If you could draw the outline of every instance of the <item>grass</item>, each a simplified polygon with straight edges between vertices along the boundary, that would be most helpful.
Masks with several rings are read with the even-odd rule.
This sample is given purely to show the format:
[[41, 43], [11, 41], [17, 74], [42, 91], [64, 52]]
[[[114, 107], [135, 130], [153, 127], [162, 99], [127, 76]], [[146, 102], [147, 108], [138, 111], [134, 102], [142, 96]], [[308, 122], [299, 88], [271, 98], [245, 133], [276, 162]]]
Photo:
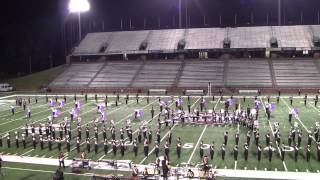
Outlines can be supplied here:
[[[206, 127], [203, 125], [176, 125], [173, 129], [173, 139], [170, 151], [170, 161], [173, 166], [188, 162], [195, 164], [201, 163], [198, 142], [202, 140], [206, 144], [211, 144], [214, 140], [215, 146], [215, 151], [214, 160], [209, 162], [218, 168], [257, 170], [283, 171], [287, 171], [312, 172], [317, 172], [320, 168], [320, 162], [317, 161], [316, 146], [314, 142], [312, 144], [312, 152], [311, 161], [307, 162], [305, 158], [305, 149], [307, 142], [307, 130], [312, 130], [319, 117], [320, 111], [320, 107], [314, 107], [312, 97], [310, 97], [306, 106], [303, 105], [303, 98], [295, 97], [293, 106], [289, 106], [289, 98], [282, 97], [275, 111], [272, 114], [269, 122], [262, 108], [259, 112], [260, 140], [261, 145], [265, 148], [265, 140], [264, 135], [269, 131], [270, 133], [274, 122], [280, 122], [281, 142], [287, 144], [287, 136], [291, 127], [295, 122], [300, 125], [300, 129], [303, 133], [302, 148], [299, 153], [298, 162], [294, 161], [293, 152], [286, 152], [284, 164], [281, 160], [278, 150], [274, 151], [272, 161], [268, 162], [267, 152], [263, 152], [261, 162], [256, 161], [256, 149], [254, 145], [254, 138], [251, 136], [251, 143], [248, 161], [245, 161], [243, 155], [243, 145], [246, 140], [247, 128], [235, 124], [219, 125], [209, 125]], [[152, 105], [157, 116], [159, 109], [158, 97], [152, 97], [148, 105], [145, 98], [140, 99], [139, 104], [136, 104], [135, 99], [131, 98], [127, 106], [122, 97], [120, 101], [119, 106], [115, 106], [115, 97], [109, 97], [109, 105], [106, 111], [108, 119], [113, 119], [116, 124], [117, 135], [116, 139], [120, 139], [119, 129], [125, 126], [125, 122], [129, 118], [133, 121], [132, 126], [133, 132], [141, 125], [144, 120], [148, 121], [149, 125], [153, 132], [153, 140], [149, 146], [150, 152], [153, 148], [155, 144], [157, 125], [157, 117], [152, 120], [150, 112]], [[32, 118], [27, 120], [21, 107], [17, 107], [17, 111], [15, 115], [11, 115], [10, 109], [10, 105], [14, 104], [15, 96], [4, 100], [0, 100], [0, 133], [20, 131], [26, 122], [38, 124], [46, 122], [47, 116], [51, 114], [51, 110], [46, 103], [44, 97], [38, 97], [38, 104], [35, 104], [33, 97], [28, 105], [32, 112]], [[128, 146], [123, 157], [119, 152], [114, 156], [111, 151], [107, 156], [104, 156], [102, 142], [102, 134], [99, 130], [99, 150], [96, 155], [92, 150], [87, 157], [95, 161], [99, 159], [122, 159], [131, 160], [135, 163], [140, 163], [145, 164], [154, 163], [156, 158], [153, 152], [145, 159], [143, 152], [143, 142], [138, 145], [139, 149], [138, 156], [135, 157], [131, 146]], [[5, 138], [3, 138], [3, 147], [0, 147], [0, 151], [3, 153], [51, 158], [56, 158], [59, 152], [56, 144], [53, 145], [54, 149], [50, 152], [47, 148], [40, 150], [39, 144], [35, 150], [33, 150], [30, 136], [27, 140], [28, 144], [26, 149], [15, 147], [13, 134], [11, 148], [7, 148]], [[97, 111], [97, 104], [91, 94], [88, 101], [81, 110], [82, 124], [90, 124], [91, 130], [90, 135], [93, 136], [92, 121], [101, 115]], [[17, 179], [41, 179], [37, 173], [12, 169], [6, 169], [6, 178]], [[32, 168], [27, 164], [5, 163], [7, 167], [34, 169], [40, 169], [46, 171], [53, 171], [57, 168], [54, 166], [36, 166], [32, 165]], [[237, 167], [232, 155], [232, 149], [235, 141], [234, 136], [238, 128], [240, 133], [239, 152]], [[223, 142], [223, 132], [229, 131], [229, 137], [225, 161], [221, 159], [220, 147]], [[218, 111], [224, 107], [224, 101], [217, 98], [213, 102], [211, 98], [206, 98], [208, 108], [214, 108]], [[54, 121], [57, 123], [62, 122], [64, 117], [69, 115], [69, 111], [73, 105], [73, 97], [68, 97], [67, 103], [62, 115]], [[291, 125], [288, 121], [288, 112], [291, 107], [296, 107], [301, 111], [299, 118], [294, 118]], [[175, 144], [178, 137], [182, 139], [184, 145], [189, 144], [189, 149], [186, 145], [182, 150], [181, 158], [176, 157]], [[237, 99], [241, 108], [245, 110], [248, 106], [253, 108], [254, 99], [248, 97], [244, 103], [242, 98]], [[162, 126], [161, 131], [161, 150], [160, 155], [163, 155], [163, 147], [166, 140], [169, 128]], [[133, 120], [133, 113], [135, 109], [144, 109], [144, 117], [140, 120]], [[190, 103], [193, 107], [199, 109], [199, 97], [192, 97]], [[72, 125], [73, 130], [71, 148], [75, 148], [76, 125]], [[79, 156], [75, 149], [69, 153], [67, 158], [71, 159]], [[184, 97], [184, 109], [187, 110], [187, 99]], [[261, 102], [266, 103], [266, 99], [261, 96]], [[276, 145], [273, 137], [270, 139], [276, 148]], [[111, 138], [110, 132], [107, 132], [107, 139]], [[66, 146], [63, 142], [63, 151], [66, 152]], [[98, 101], [102, 103], [104, 98], [100, 97]], [[86, 150], [85, 144], [82, 144], [82, 150]], [[271, 98], [271, 102], [276, 102], [276, 98]], [[106, 170], [98, 173], [111, 173]], [[86, 136], [85, 135], [84, 125], [82, 137]], [[234, 111], [236, 107], [232, 106], [230, 110]], [[205, 149], [205, 154], [209, 154], [209, 150]], [[174, 102], [169, 106], [174, 109]], [[68, 179], [77, 178], [81, 178], [77, 176], [68, 178]], [[93, 141], [91, 141], [91, 149], [93, 149]], [[83, 96], [78, 96], [78, 99], [83, 99]], [[91, 170], [90, 174], [97, 171]], [[71, 172], [68, 169], [64, 172]], [[27, 98], [27, 96], [22, 96], [22, 98]], [[138, 137], [135, 132], [134, 137]]]
[[66, 66], [64, 65], [60, 66], [58, 66], [50, 69], [35, 73], [21, 77], [17, 78], [10, 79], [5, 82], [12, 84], [11, 85], [18, 91], [36, 91], [44, 87], [48, 86], [49, 83], [66, 69]]

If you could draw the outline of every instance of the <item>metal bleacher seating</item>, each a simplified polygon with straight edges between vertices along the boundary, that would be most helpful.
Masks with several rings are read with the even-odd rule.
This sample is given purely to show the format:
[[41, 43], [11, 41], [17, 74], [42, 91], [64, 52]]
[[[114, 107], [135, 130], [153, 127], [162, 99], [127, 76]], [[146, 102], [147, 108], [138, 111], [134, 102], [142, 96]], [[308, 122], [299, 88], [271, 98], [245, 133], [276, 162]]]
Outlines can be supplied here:
[[95, 54], [100, 53], [101, 49], [102, 51], [103, 46], [106, 46], [108, 43], [109, 38], [110, 38], [112, 33], [110, 32], [100, 32], [98, 33], [90, 33], [86, 35], [86, 36], [80, 43], [76, 48], [75, 46], [74, 54]]
[[68, 88], [79, 87], [87, 87], [90, 82], [95, 75], [96, 75], [97, 71], [103, 64], [101, 63], [97, 63], [99, 64], [74, 64], [72, 65], [54, 80], [51, 84], [51, 86]]
[[173, 50], [177, 49], [178, 42], [182, 39], [184, 38], [185, 30], [183, 29], [173, 29], [171, 30], [153, 30], [147, 40], [148, 41], [148, 45], [147, 50], [155, 51], [164, 50]]
[[273, 67], [274, 69], [276, 82], [278, 87], [286, 88], [295, 87], [299, 87], [303, 88], [308, 87], [319, 87], [320, 85], [320, 74], [316, 65], [313, 60], [273, 60]]
[[113, 36], [109, 43], [110, 44], [106, 50], [107, 53], [115, 53], [131, 51], [135, 51], [139, 50], [139, 49], [141, 42], [145, 40], [150, 31], [125, 31], [121, 32], [115, 32], [114, 31]]
[[228, 28], [228, 37], [232, 40], [231, 44], [231, 48], [269, 48], [270, 46], [269, 39], [270, 41], [271, 35], [271, 27], [262, 26], [260, 27], [246, 27], [232, 28]]
[[269, 65], [267, 60], [230, 60], [228, 65], [227, 80], [227, 84], [225, 84], [229, 87], [272, 87], [272, 82], [270, 70]]
[[226, 33], [225, 29], [219, 28], [202, 28], [200, 29], [187, 29], [186, 31], [186, 35], [185, 39], [186, 41], [186, 45], [185, 49], [215, 49], [222, 48], [222, 43], [224, 39]]
[[224, 28], [203, 28], [181, 29], [154, 30], [107, 32], [89, 33], [73, 51], [73, 55], [113, 54], [134, 53], [139, 50], [141, 43], [145, 41], [147, 42], [147, 50], [151, 51], [163, 51], [170, 52], [178, 50], [178, 42], [181, 40], [185, 40], [185, 50], [204, 49], [223, 49], [223, 40], [226, 38], [230, 39], [231, 43], [231, 48], [246, 48], [250, 49], [261, 48], [270, 48], [270, 38], [273, 37], [277, 38], [279, 48], [308, 48], [313, 47], [312, 40], [313, 36], [319, 36], [320, 26], [318, 25], [314, 25], [312, 26], [272, 26], [250, 27]]
[[305, 48], [312, 47], [312, 34], [311, 34], [309, 26], [273, 26], [272, 29], [272, 35], [277, 38], [278, 42], [278, 46], [284, 48], [288, 47], [299, 48]]
[[128, 87], [132, 80], [134, 76], [137, 72], [142, 63], [143, 62], [108, 62], [101, 70], [97, 75], [92, 81], [89, 86], [89, 87], [93, 88], [98, 87], [98, 88], [109, 87], [124, 87], [122, 88]]
[[197, 62], [193, 61], [191, 62], [186, 62], [184, 69], [182, 73], [179, 81], [178, 84], [179, 87], [206, 87], [208, 84], [208, 82], [212, 82], [212, 86], [222, 86], [223, 84], [223, 73], [224, 65], [223, 61], [203, 61]]
[[136, 79], [132, 82], [132, 87], [150, 87], [155, 88], [166, 87], [170, 87], [173, 85], [178, 72], [178, 70], [181, 64], [181, 62], [174, 62], [176, 61], [171, 62], [167, 61], [169, 62], [147, 62], [137, 75]]

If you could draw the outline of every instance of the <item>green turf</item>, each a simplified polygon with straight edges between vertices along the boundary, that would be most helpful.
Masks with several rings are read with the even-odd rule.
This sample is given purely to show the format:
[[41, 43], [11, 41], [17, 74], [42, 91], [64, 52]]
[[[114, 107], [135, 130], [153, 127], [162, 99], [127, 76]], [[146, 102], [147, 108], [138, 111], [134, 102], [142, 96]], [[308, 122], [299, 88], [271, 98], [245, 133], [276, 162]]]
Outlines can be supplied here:
[[[303, 100], [295, 97], [293, 107], [297, 107], [301, 110], [300, 119], [293, 118], [292, 124], [288, 123], [288, 112], [290, 107], [288, 98], [281, 98], [280, 102], [277, 106], [276, 111], [272, 113], [270, 121], [268, 121], [264, 113], [264, 109], [260, 109], [259, 114], [260, 138], [260, 142], [265, 148], [265, 140], [264, 136], [272, 127], [274, 122], [280, 122], [281, 141], [287, 144], [287, 135], [290, 128], [294, 122], [298, 123], [303, 133], [302, 149], [299, 155], [298, 162], [294, 162], [293, 152], [287, 152], [284, 163], [281, 161], [278, 150], [274, 151], [272, 162], [268, 162], [267, 152], [263, 152], [260, 164], [256, 159], [256, 149], [253, 143], [254, 139], [252, 136], [248, 162], [245, 161], [243, 155], [243, 145], [246, 140], [247, 128], [231, 124], [218, 126], [209, 124], [206, 128], [204, 125], [176, 125], [173, 129], [173, 140], [170, 151], [170, 161], [173, 166], [188, 162], [192, 164], [196, 164], [201, 162], [199, 155], [199, 147], [197, 143], [202, 140], [206, 144], [211, 144], [213, 140], [215, 144], [215, 153], [212, 165], [218, 168], [258, 170], [284, 171], [286, 166], [288, 171], [311, 172], [317, 172], [320, 168], [320, 163], [316, 160], [317, 156], [315, 143], [313, 143], [311, 161], [308, 163], [305, 158], [305, 147], [307, 143], [306, 135], [306, 128], [312, 131], [316, 121], [319, 121], [320, 107], [314, 107], [311, 96], [305, 108]], [[109, 97], [109, 104], [113, 104], [107, 108], [107, 118], [115, 120], [117, 132], [120, 128], [125, 126], [125, 122], [129, 118], [133, 119], [133, 113], [135, 109], [144, 109], [145, 114], [142, 120], [138, 121], [133, 121], [132, 127], [134, 132], [144, 120], [149, 121], [150, 126], [153, 131], [153, 140], [149, 146], [150, 152], [154, 146], [155, 135], [157, 127], [157, 117], [152, 119], [150, 113], [151, 106], [154, 107], [156, 116], [159, 112], [159, 108], [158, 97], [151, 97], [149, 105], [143, 97], [137, 105], [135, 99], [131, 98], [128, 105], [124, 105], [124, 100], [122, 97], [118, 107], [115, 106], [115, 97]], [[29, 120], [25, 118], [25, 114], [19, 106], [17, 113], [12, 116], [10, 110], [10, 105], [14, 104], [15, 96], [5, 100], [12, 100], [11, 102], [0, 100], [0, 133], [19, 131], [26, 122], [45, 123], [47, 116], [51, 114], [51, 110], [45, 102], [45, 97], [38, 97], [38, 104], [35, 104], [33, 97], [32, 102], [29, 106], [32, 112], [32, 118]], [[127, 147], [125, 156], [121, 156], [119, 150], [115, 157], [111, 151], [106, 157], [104, 154], [102, 144], [102, 134], [100, 130], [99, 137], [100, 145], [98, 155], [92, 151], [87, 155], [91, 160], [106, 159], [129, 159], [136, 163], [144, 163], [142, 164], [154, 163], [156, 158], [153, 152], [145, 159], [143, 152], [143, 143], [139, 144], [139, 152], [137, 157], [135, 157], [131, 146]], [[26, 149], [15, 147], [14, 138], [13, 136], [11, 148], [7, 148], [5, 139], [3, 139], [3, 147], [0, 147], [0, 152], [20, 155], [53, 158], [57, 158], [58, 153], [57, 144], [53, 145], [54, 149], [50, 152], [47, 148], [40, 150], [39, 144], [34, 151], [29, 136], [28, 141], [28, 145]], [[93, 96], [90, 96], [88, 101], [81, 111], [81, 115], [83, 124], [87, 123], [92, 127], [92, 122], [95, 118], [100, 116], [96, 109], [97, 107]], [[32, 172], [24, 171], [18, 174], [13, 173], [18, 170], [7, 169], [7, 176], [16, 179], [23, 179], [23, 177], [34, 179], [40, 179]], [[239, 127], [240, 135], [238, 162], [236, 167], [231, 153], [235, 141], [234, 136]], [[226, 158], [223, 162], [221, 158], [220, 148], [223, 142], [223, 132], [229, 131], [229, 137], [226, 154]], [[175, 145], [177, 137], [182, 138], [183, 144], [187, 144], [192, 145], [192, 148], [183, 148], [180, 159], [176, 156]], [[217, 111], [224, 107], [224, 100], [207, 98], [208, 108], [215, 108]], [[69, 116], [69, 111], [73, 104], [73, 97], [69, 97], [65, 109], [60, 117], [56, 119], [56, 123], [63, 121], [63, 117]], [[68, 160], [79, 156], [75, 149], [75, 138], [76, 132], [74, 124], [71, 148], [73, 149], [68, 155]], [[248, 106], [252, 107], [254, 102], [254, 98], [247, 98], [245, 102], [239, 97], [238, 102], [243, 110]], [[161, 138], [163, 138], [160, 147], [163, 148], [169, 128], [163, 126], [161, 130]], [[190, 102], [194, 108], [199, 108], [199, 97], [192, 97]], [[24, 168], [29, 166], [22, 164], [15, 164], [14, 167]], [[184, 109], [187, 110], [187, 99], [184, 97]], [[103, 103], [103, 98], [99, 97], [99, 102]], [[66, 152], [66, 147], [63, 143], [63, 151]], [[276, 102], [276, 99], [271, 98], [271, 102]], [[87, 149], [83, 143], [82, 150]], [[209, 154], [209, 150], [205, 150], [205, 154]], [[112, 138], [109, 131], [108, 139]], [[83, 99], [83, 96], [78, 96], [78, 99]], [[174, 108], [174, 102], [169, 106]], [[276, 146], [272, 136], [272, 141], [274, 146]], [[91, 148], [93, 151], [93, 142], [91, 142]], [[93, 130], [89, 133], [93, 137]], [[119, 133], [117, 133], [117, 139], [119, 139]], [[50, 171], [55, 168], [49, 167]], [[266, 99], [261, 99], [265, 103]], [[232, 112], [235, 107], [231, 107]], [[85, 137], [84, 130], [82, 136]], [[163, 151], [159, 152], [162, 156]], [[133, 135], [136, 137], [137, 133]]]
[[21, 77], [17, 78], [14, 78], [6, 80], [6, 82], [11, 84], [17, 91], [36, 91], [44, 87], [47, 87], [51, 81], [64, 71], [67, 67], [66, 65], [61, 65], [50, 69], [35, 73]]

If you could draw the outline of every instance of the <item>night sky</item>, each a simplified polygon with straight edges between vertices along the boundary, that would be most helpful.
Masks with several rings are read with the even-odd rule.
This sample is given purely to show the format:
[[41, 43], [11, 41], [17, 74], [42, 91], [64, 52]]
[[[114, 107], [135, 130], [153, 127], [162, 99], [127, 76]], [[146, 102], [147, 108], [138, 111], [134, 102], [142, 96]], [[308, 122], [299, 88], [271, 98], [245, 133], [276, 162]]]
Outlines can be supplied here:
[[[0, 32], [0, 77], [11, 75], [24, 74], [29, 73], [29, 63], [31, 62], [33, 72], [39, 71], [45, 69], [65, 63], [65, 55], [69, 53], [78, 40], [77, 21], [77, 16], [68, 12], [68, 0], [5, 0], [0, 7], [0, 19], [1, 25]], [[89, 32], [126, 30], [159, 29], [159, 23], [161, 29], [170, 28], [178, 28], [178, 4], [179, 0], [90, 0], [91, 6], [90, 12], [82, 13], [82, 27], [83, 35]], [[277, 25], [277, 0], [182, 0], [182, 23], [183, 27], [186, 27], [185, 7], [187, 3], [188, 11], [188, 27], [211, 27], [244, 26]], [[318, 18], [317, 14], [320, 10], [320, 0], [283, 0], [282, 7], [282, 22], [289, 25], [301, 24], [301, 14], [303, 18], [302, 24], [318, 24]], [[237, 25], [234, 21], [235, 14], [237, 14]], [[146, 22], [146, 26], [144, 26], [144, 18]], [[123, 25], [121, 30], [121, 20]], [[204, 25], [204, 16], [206, 21]]]

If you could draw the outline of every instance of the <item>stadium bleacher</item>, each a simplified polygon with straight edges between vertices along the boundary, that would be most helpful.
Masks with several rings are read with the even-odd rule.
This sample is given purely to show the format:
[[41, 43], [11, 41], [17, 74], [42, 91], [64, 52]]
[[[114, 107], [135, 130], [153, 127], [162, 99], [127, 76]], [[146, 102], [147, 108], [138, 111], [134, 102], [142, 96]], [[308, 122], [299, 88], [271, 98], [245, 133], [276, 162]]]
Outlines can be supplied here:
[[231, 44], [231, 48], [269, 48], [270, 44], [268, 43], [272, 35], [271, 32], [271, 28], [269, 27], [264, 26], [260, 27], [244, 27], [232, 28], [228, 28], [228, 36], [231, 40], [232, 42]]
[[148, 46], [147, 50], [154, 51], [169, 50], [173, 50], [177, 49], [178, 42], [182, 39], [184, 39], [185, 31], [184, 29], [174, 29], [172, 30], [156, 30], [152, 31], [150, 35], [147, 40], [148, 42]]
[[98, 33], [90, 33], [86, 35], [86, 36], [75, 49], [73, 53], [76, 54], [96, 54], [100, 53], [103, 49], [103, 47], [107, 46], [109, 44], [108, 41], [112, 35], [112, 33], [110, 32], [106, 32], [102, 33], [100, 32]]
[[109, 43], [111, 45], [106, 49], [106, 53], [113, 53], [131, 51], [135, 51], [139, 50], [139, 47], [142, 41], [144, 41], [147, 37], [150, 31], [124, 31], [122, 32], [117, 32], [113, 33], [113, 36]]
[[284, 87], [282, 88], [289, 87], [293, 88], [296, 87], [319, 87], [320, 85], [320, 74], [317, 67], [313, 60], [282, 60], [280, 61], [274, 60], [273, 63], [277, 85], [279, 87]]
[[184, 49], [188, 50], [205, 49], [223, 49], [223, 40], [226, 38], [230, 39], [231, 43], [231, 48], [242, 49], [270, 48], [270, 38], [273, 37], [277, 39], [279, 48], [313, 48], [312, 38], [315, 36], [319, 36], [320, 26], [316, 25], [309, 26], [305, 25], [297, 26], [272, 26], [250, 27], [224, 28], [205, 28], [183, 29], [151, 30], [114, 32], [100, 33], [89, 33], [73, 51], [73, 55], [91, 55], [95, 54], [99, 55], [104, 54], [110, 54], [137, 53], [142, 42], [147, 42], [147, 50], [152, 52], [156, 51], [175, 52], [178, 48], [178, 42], [184, 39], [186, 43]]
[[310, 32], [310, 30], [309, 26], [275, 26], [270, 28], [272, 28], [272, 35], [277, 38], [279, 47], [284, 47], [303, 48], [312, 47], [312, 32]]
[[73, 64], [63, 73], [54, 80], [49, 87], [74, 88], [78, 87], [85, 88], [144, 88], [169, 88], [173, 87], [184, 88], [193, 87], [206, 88], [210, 81], [212, 86], [221, 87], [233, 87], [286, 88], [301, 87], [314, 88], [320, 86], [320, 74], [317, 61], [310, 59], [278, 60], [259, 59], [259, 60], [238, 59], [226, 61], [218, 60], [194, 61], [196, 60], [148, 61], [127, 61], [117, 62], [115, 61], [103, 63], [83, 64]]
[[181, 62], [147, 62], [141, 70], [137, 75], [136, 79], [132, 82], [132, 87], [169, 87], [173, 86], [174, 81], [178, 72]]
[[179, 87], [206, 87], [208, 84], [208, 82], [211, 82], [213, 86], [223, 86], [223, 73], [224, 65], [223, 61], [202, 61], [198, 62], [188, 62], [186, 63], [178, 84]]
[[187, 29], [186, 36], [185, 41], [186, 39], [186, 45], [185, 49], [213, 49], [222, 48], [222, 43], [221, 43], [226, 35], [225, 29], [217, 28], [203, 28], [199, 29]]
[[227, 86], [230, 87], [272, 87], [272, 83], [270, 70], [269, 68], [268, 61], [266, 60], [230, 60], [228, 65]]
[[106, 64], [105, 64], [103, 68], [97, 75], [95, 79], [90, 83], [89, 87], [128, 87], [131, 82], [134, 75], [136, 74], [140, 67], [142, 63], [140, 62], [130, 62], [124, 63], [110, 62]]

